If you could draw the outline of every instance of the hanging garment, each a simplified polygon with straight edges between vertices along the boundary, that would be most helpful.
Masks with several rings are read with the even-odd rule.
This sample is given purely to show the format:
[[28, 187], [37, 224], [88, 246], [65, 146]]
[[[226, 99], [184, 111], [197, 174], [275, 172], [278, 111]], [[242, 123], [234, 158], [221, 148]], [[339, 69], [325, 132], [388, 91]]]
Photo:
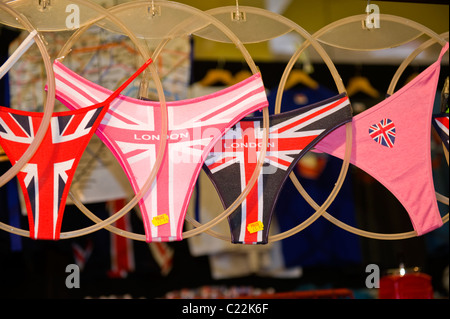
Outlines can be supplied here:
[[[407, 211], [414, 227], [418, 235], [422, 235], [441, 226], [442, 222], [438, 209], [432, 177], [430, 148], [431, 132], [431, 118], [440, 70], [440, 62], [448, 47], [448, 42], [442, 50], [438, 60], [401, 89], [378, 104], [354, 117], [352, 122], [353, 130], [353, 143], [351, 159], [351, 163], [365, 171], [379, 181], [400, 201]], [[316, 149], [343, 159], [345, 150], [345, 131], [342, 127], [327, 136], [316, 145]]]
[[[222, 91], [203, 97], [172, 102], [167, 102], [168, 112], [168, 146], [156, 180], [151, 189], [140, 201], [147, 242], [181, 240], [185, 214], [193, 188], [205, 157], [213, 146], [228, 129], [245, 116], [268, 105], [264, 87], [260, 73]], [[111, 105], [97, 132], [99, 136], [114, 154], [131, 182], [134, 192], [138, 193], [148, 178], [150, 170], [156, 160], [156, 150], [159, 145], [161, 127], [159, 103], [135, 99], [120, 95]], [[110, 95], [110, 91], [86, 80], [56, 61], [54, 65], [56, 84], [56, 97], [70, 109], [80, 109], [102, 100]]]
[[[233, 243], [250, 244], [266, 244], [268, 240], [269, 228], [275, 203], [282, 187], [290, 172], [301, 157], [322, 138], [332, 130], [351, 120], [351, 109], [348, 97], [342, 94], [331, 99], [296, 110], [270, 116], [269, 142], [264, 165], [256, 183], [239, 208], [228, 217]], [[205, 162], [205, 169], [210, 176], [218, 191], [225, 207], [231, 205], [243, 190], [252, 176], [257, 164], [257, 160], [263, 140], [262, 123], [262, 118], [246, 118], [241, 121], [233, 128], [228, 131], [210, 154]]]
[[[53, 113], [49, 127], [38, 149], [29, 161], [17, 175], [24, 194], [29, 221], [30, 237], [34, 239], [59, 239], [60, 232], [64, 209], [71, 182], [78, 163], [88, 143], [107, 111], [109, 105], [124, 88], [148, 66], [152, 61], [148, 60], [138, 71], [103, 102], [78, 110]], [[43, 113], [16, 110], [0, 106], [0, 142], [12, 164], [20, 159], [33, 141], [35, 133], [41, 125]]]
[[[203, 168], [200, 172], [195, 185], [188, 208], [187, 213], [201, 223], [205, 223], [213, 219], [224, 211], [223, 206], [219, 196], [216, 190]], [[233, 251], [237, 246], [232, 244], [228, 241], [222, 240], [205, 233], [202, 233], [196, 236], [192, 236], [187, 239], [190, 254], [195, 257], [204, 256], [209, 256], [221, 253]], [[192, 84], [189, 89], [190, 98], [199, 97], [214, 93], [226, 88], [226, 85], [217, 85], [222, 83], [216, 83], [205, 85], [201, 80]], [[225, 234], [229, 229], [225, 220], [214, 226], [214, 230]], [[185, 225], [187, 230], [196, 228], [189, 223]], [[212, 274], [213, 270], [211, 261], [209, 261]]]
[[[76, 166], [90, 138], [93, 134], [106, 110], [101, 106], [96, 105], [81, 111], [74, 112], [54, 113], [51, 119], [50, 127], [38, 149], [33, 156], [17, 175], [24, 195], [29, 219], [30, 237], [34, 239], [59, 239], [59, 235], [65, 203]], [[36, 113], [9, 109], [4, 107], [0, 107], [0, 142], [12, 164], [19, 160], [32, 142], [42, 120], [42, 113]]]
[[[302, 272], [298, 269], [292, 270], [286, 270], [283, 266], [283, 258], [277, 258], [281, 256], [281, 243], [271, 243], [267, 245], [260, 245], [257, 249], [244, 245], [234, 245], [228, 240], [219, 239], [205, 233], [198, 234], [187, 239], [190, 254], [194, 257], [207, 256], [211, 277], [216, 280], [227, 279], [252, 275], [257, 275], [269, 277], [278, 276], [293, 276], [298, 278]], [[187, 213], [201, 223], [205, 223], [213, 219], [224, 211], [223, 205], [217, 192], [206, 172], [202, 169], [197, 180], [189, 205]], [[200, 81], [191, 85], [190, 90], [191, 97], [199, 97], [219, 91], [226, 87], [217, 85], [211, 86], [206, 86]], [[225, 220], [213, 227], [213, 230], [225, 234], [229, 234], [229, 227], [227, 221]], [[188, 223], [186, 226], [188, 230], [195, 228]], [[272, 222], [271, 231], [275, 231], [276, 226]]]

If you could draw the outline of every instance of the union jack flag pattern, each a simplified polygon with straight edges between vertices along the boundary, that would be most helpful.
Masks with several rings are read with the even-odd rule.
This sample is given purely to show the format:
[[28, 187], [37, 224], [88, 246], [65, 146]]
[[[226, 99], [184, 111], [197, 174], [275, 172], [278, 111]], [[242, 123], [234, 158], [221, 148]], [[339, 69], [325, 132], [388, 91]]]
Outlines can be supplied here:
[[[44, 239], [55, 240], [59, 239], [63, 214], [67, 196], [74, 173], [84, 150], [99, 124], [104, 114], [105, 108], [99, 106], [87, 108], [81, 111], [71, 111], [54, 113], [51, 119], [49, 127], [39, 147], [33, 156], [17, 175], [25, 200], [29, 223], [30, 237], [34, 239]], [[14, 110], [4, 107], [0, 107], [0, 142], [12, 164], [16, 163], [26, 151], [33, 140], [42, 120], [42, 113], [37, 113]]]
[[[351, 120], [352, 113], [348, 98], [343, 94], [330, 99], [292, 111], [270, 116], [269, 140], [264, 164], [256, 183], [239, 208], [228, 217], [232, 238], [232, 243], [251, 244], [266, 244], [268, 240], [269, 229], [275, 204], [279, 193], [288, 175], [300, 158], [331, 130]], [[229, 207], [241, 193], [248, 183], [257, 165], [257, 161], [263, 142], [263, 125], [262, 118], [247, 118], [242, 120], [226, 133], [210, 153], [203, 167], [212, 180], [223, 202], [225, 207]]]
[[441, 113], [443, 114], [435, 115], [434, 114], [433, 119], [432, 123], [435, 129], [441, 138], [443, 143], [447, 150], [449, 150], [449, 114], [447, 113]]
[[394, 123], [392, 120], [385, 118], [378, 123], [370, 126], [369, 129], [369, 134], [373, 139], [374, 141], [383, 146], [390, 148], [394, 146], [396, 134], [396, 128]]

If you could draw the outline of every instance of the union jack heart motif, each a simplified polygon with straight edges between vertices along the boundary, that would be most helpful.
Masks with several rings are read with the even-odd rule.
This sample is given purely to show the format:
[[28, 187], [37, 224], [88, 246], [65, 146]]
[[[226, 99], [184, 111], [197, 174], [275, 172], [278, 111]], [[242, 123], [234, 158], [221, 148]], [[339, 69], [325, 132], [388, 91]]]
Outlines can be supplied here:
[[396, 128], [394, 123], [392, 120], [385, 118], [378, 123], [374, 124], [369, 127], [369, 134], [375, 142], [381, 145], [389, 148], [393, 148], [395, 142], [396, 134]]

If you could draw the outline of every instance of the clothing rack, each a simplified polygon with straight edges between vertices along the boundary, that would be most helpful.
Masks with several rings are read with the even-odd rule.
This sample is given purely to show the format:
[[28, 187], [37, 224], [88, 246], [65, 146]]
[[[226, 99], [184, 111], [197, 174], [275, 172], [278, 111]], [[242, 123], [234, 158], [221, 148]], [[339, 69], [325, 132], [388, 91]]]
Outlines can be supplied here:
[[[355, 66], [335, 65], [324, 45], [346, 50], [358, 50], [332, 36], [346, 26], [359, 24], [367, 18], [365, 14], [349, 16], [329, 24], [312, 34], [297, 24], [283, 16], [264, 9], [240, 5], [236, 0], [236, 6], [221, 7], [206, 11], [202, 11], [187, 5], [170, 1], [131, 1], [106, 9], [88, 0], [75, 0], [74, 3], [98, 13], [96, 17], [82, 22], [77, 30], [69, 30], [64, 26], [56, 25], [57, 32], [74, 31], [58, 53], [56, 60], [62, 64], [73, 53], [72, 48], [92, 26], [100, 25], [109, 31], [128, 36], [136, 47], [137, 56], [139, 60], [156, 62], [163, 58], [163, 50], [172, 39], [180, 37], [202, 37], [209, 40], [233, 45], [240, 54], [246, 66], [227, 63], [234, 73], [245, 68], [248, 77], [237, 83], [232, 81], [231, 72], [225, 68], [221, 69], [220, 78], [216, 76], [214, 81], [221, 79], [228, 88], [223, 92], [239, 87], [244, 82], [259, 76], [264, 80], [264, 86], [277, 89], [274, 116], [281, 113], [284, 92], [296, 85], [306, 85], [314, 91], [320, 83], [313, 80], [319, 79], [351, 102], [353, 92], [344, 84], [348, 77], [341, 76]], [[150, 244], [163, 242], [169, 245], [174, 241], [182, 241], [204, 234], [228, 242], [231, 236], [214, 230], [216, 226], [229, 220], [233, 213], [247, 204], [252, 190], [262, 177], [269, 150], [271, 120], [275, 118], [269, 114], [268, 103], [261, 108], [263, 136], [262, 143], [253, 172], [245, 182], [238, 197], [216, 217], [203, 223], [186, 213], [188, 200], [181, 210], [181, 226], [177, 226], [177, 236], [152, 237], [148, 234], [175, 217], [164, 212], [157, 212], [158, 217], [168, 217], [156, 225], [154, 216], [144, 220], [144, 234], [121, 229], [115, 223], [138, 207], [156, 184], [170, 144], [170, 132], [174, 114], [171, 109], [176, 103], [166, 101], [164, 90], [156, 63], [149, 63], [140, 77], [139, 100], [149, 100], [149, 82], [156, 86], [158, 101], [154, 101], [160, 108], [160, 144], [151, 167], [145, 174], [144, 182], [134, 189], [134, 197], [111, 216], [100, 218], [74, 193], [69, 192], [68, 196], [73, 203], [93, 224], [84, 228], [62, 232], [57, 238], [71, 240], [103, 230], [133, 241]], [[51, 126], [57, 92], [54, 66], [49, 56], [45, 33], [54, 30], [47, 30], [48, 24], [39, 19], [42, 13], [48, 14], [47, 6], [55, 6], [56, 12], [62, 8], [46, 1], [44, 7], [31, 13], [22, 6], [27, 0], [20, 0], [15, 8], [13, 4], [0, 3], [0, 21], [11, 27], [15, 27], [30, 33], [23, 44], [0, 69], [2, 77], [25, 52], [34, 44], [39, 48], [47, 77], [47, 97], [41, 124], [25, 153], [0, 178], [0, 188], [21, 173], [41, 144], [47, 131]], [[341, 189], [353, 163], [352, 154], [359, 145], [355, 143], [354, 120], [356, 115], [342, 125], [343, 147], [342, 164], [336, 181], [327, 198], [321, 203], [316, 202], [301, 183], [291, 167], [289, 171], [289, 180], [315, 212], [300, 224], [277, 234], [270, 233], [268, 244], [284, 240], [300, 233], [322, 217], [340, 229], [363, 238], [392, 241], [416, 238], [447, 223], [450, 215], [439, 216], [441, 224], [430, 230], [422, 230], [414, 225], [414, 230], [396, 233], [381, 233], [361, 229], [345, 223], [331, 214], [331, 208]], [[387, 94], [391, 97], [400, 79], [404, 77], [408, 65], [422, 52], [435, 45], [445, 48], [448, 44], [448, 33], [438, 34], [420, 23], [396, 15], [380, 14], [379, 19], [414, 31], [429, 38], [404, 60], [389, 83]], [[247, 44], [266, 42], [283, 34], [287, 31], [299, 34], [304, 39], [287, 63], [256, 63], [247, 48]], [[268, 299], [354, 298], [350, 290], [343, 289], [331, 289], [305, 292], [292, 292], [263, 296]], [[314, 49], [323, 62], [314, 66], [317, 77], [300, 77], [294, 68], [306, 50]], [[16, 227], [0, 221], [0, 230], [15, 236], [34, 238], [29, 230]], [[280, 27], [266, 32], [256, 32], [251, 22], [259, 19], [269, 21]], [[146, 14], [149, 22], [155, 28], [141, 28], [131, 17]], [[437, 201], [448, 207], [448, 196], [435, 191]], [[393, 44], [380, 41], [378, 47], [369, 50], [381, 50]], [[218, 64], [214, 62], [193, 61], [193, 66]], [[189, 200], [196, 181], [194, 177], [186, 196]], [[260, 226], [255, 232], [261, 231], [271, 224], [258, 221]], [[193, 81], [203, 78], [194, 67]], [[441, 74], [435, 78], [437, 84], [447, 75]], [[247, 230], [249, 221], [242, 221], [240, 226]], [[266, 70], [276, 67], [277, 77]], [[294, 73], [298, 75], [295, 85], [290, 82]], [[315, 145], [305, 147], [309, 151], [317, 152]], [[375, 32], [357, 29], [356, 34]], [[37, 217], [29, 210], [29, 221]], [[146, 41], [157, 43], [151, 49]], [[111, 102], [127, 98], [116, 96]], [[445, 54], [443, 50], [438, 60], [438, 65]], [[184, 221], [192, 227], [185, 231]], [[173, 17], [185, 17], [175, 22]], [[3, 17], [3, 13], [10, 16], [8, 20]], [[444, 150], [448, 163], [448, 150]], [[399, 46], [405, 39], [399, 39]], [[336, 44], [329, 41], [335, 38]], [[139, 206], [144, 212], [145, 206]], [[239, 121], [245, 117], [240, 115]]]

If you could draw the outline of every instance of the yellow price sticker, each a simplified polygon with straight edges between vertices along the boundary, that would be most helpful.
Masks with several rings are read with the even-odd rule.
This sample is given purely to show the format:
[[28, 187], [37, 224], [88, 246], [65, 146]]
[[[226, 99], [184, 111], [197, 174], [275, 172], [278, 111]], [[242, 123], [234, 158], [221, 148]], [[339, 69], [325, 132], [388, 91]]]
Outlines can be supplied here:
[[257, 221], [257, 222], [252, 223], [247, 226], [248, 231], [252, 234], [253, 233], [260, 231], [264, 229], [264, 226], [262, 222], [261, 221]]
[[168, 223], [169, 222], [169, 218], [167, 214], [160, 214], [162, 215], [155, 216], [152, 220], [153, 225], [157, 227]]

